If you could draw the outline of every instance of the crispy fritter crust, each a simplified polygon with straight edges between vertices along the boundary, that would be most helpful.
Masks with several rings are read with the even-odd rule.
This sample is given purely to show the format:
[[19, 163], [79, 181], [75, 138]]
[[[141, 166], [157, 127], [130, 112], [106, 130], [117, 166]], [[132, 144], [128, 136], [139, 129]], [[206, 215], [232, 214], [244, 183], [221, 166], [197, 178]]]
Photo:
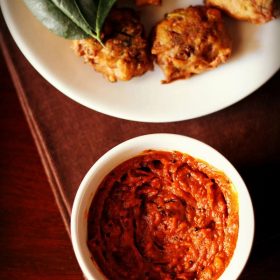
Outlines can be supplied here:
[[265, 23], [273, 19], [279, 15], [279, 0], [205, 0], [206, 5], [213, 6], [220, 8], [233, 17], [237, 19], [244, 20], [257, 24]]
[[153, 38], [152, 54], [155, 56], [156, 61], [164, 72], [165, 76], [163, 83], [168, 83], [178, 79], [182, 79], [189, 78], [191, 75], [200, 73], [206, 70], [216, 67], [227, 60], [231, 54], [231, 41], [225, 29], [220, 11], [213, 8], [207, 8], [203, 6], [195, 6], [184, 9], [178, 9], [166, 15], [165, 19], [158, 24], [155, 28]]
[[136, 76], [140, 76], [149, 70], [153, 70], [153, 65], [148, 52], [147, 41], [144, 37], [144, 30], [137, 14], [132, 9], [115, 9], [110, 14], [104, 25], [103, 32], [103, 39], [104, 47], [93, 38], [89, 38], [81, 40], [73, 40], [73, 48], [78, 55], [83, 57], [85, 61], [92, 65], [96, 71], [101, 73], [111, 82], [115, 82], [119, 80], [126, 81], [131, 79]]
[[137, 6], [152, 5], [159, 5], [161, 4], [161, 0], [135, 0], [135, 2]]

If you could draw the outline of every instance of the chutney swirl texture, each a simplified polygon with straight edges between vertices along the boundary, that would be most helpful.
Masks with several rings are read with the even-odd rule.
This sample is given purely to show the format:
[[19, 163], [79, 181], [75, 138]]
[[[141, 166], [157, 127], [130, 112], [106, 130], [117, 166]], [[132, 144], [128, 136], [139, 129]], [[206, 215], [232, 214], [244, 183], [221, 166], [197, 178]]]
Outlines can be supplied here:
[[236, 244], [238, 232], [238, 204], [237, 195], [233, 186], [225, 174], [217, 170], [205, 162], [196, 159], [186, 154], [174, 152], [149, 150], [119, 165], [107, 175], [99, 187], [89, 211], [88, 228], [88, 245], [94, 260], [108, 279], [216, 279], [223, 273], [233, 254]]

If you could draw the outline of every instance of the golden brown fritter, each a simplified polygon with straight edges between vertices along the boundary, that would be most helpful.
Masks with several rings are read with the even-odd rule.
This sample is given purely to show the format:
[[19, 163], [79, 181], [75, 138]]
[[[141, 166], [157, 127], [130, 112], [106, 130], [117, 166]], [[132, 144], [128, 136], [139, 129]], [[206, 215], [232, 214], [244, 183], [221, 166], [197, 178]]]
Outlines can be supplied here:
[[147, 45], [147, 41], [144, 37], [144, 30], [137, 14], [132, 9], [116, 9], [111, 12], [104, 25], [102, 37], [103, 39], [104, 47], [93, 38], [89, 38], [81, 40], [75, 40], [73, 43], [73, 47], [76, 53], [84, 58], [84, 60], [92, 65], [96, 71], [102, 73], [111, 83], [119, 80], [126, 81], [131, 79], [136, 76], [140, 76], [149, 70], [153, 70], [153, 64], [150, 58]]
[[161, 4], [161, 0], [135, 0], [135, 2], [137, 6], [152, 5], [159, 5]]
[[250, 22], [258, 24], [267, 22], [273, 19], [279, 15], [279, 0], [205, 0], [205, 4], [217, 7], [223, 10], [233, 17], [241, 20], [245, 20]]
[[220, 11], [216, 9], [202, 6], [195, 6], [184, 9], [178, 9], [166, 15], [165, 19], [160, 22], [155, 28], [153, 41], [152, 52], [157, 62], [165, 74], [165, 79], [162, 83], [168, 83], [178, 79], [184, 79], [189, 77], [193, 74], [197, 74], [209, 69], [216, 67], [227, 60], [231, 54], [231, 41], [225, 29]]

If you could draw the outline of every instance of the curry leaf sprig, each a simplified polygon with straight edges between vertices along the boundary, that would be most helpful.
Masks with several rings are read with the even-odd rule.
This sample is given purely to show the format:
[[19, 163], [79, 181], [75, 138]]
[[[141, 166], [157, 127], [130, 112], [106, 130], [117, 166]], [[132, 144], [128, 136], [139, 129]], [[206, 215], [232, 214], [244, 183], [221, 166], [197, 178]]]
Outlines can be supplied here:
[[25, 4], [43, 25], [56, 34], [67, 39], [81, 39], [89, 37], [93, 37], [102, 44], [101, 37], [101, 31], [105, 20], [113, 6], [117, 0], [24, 0]]

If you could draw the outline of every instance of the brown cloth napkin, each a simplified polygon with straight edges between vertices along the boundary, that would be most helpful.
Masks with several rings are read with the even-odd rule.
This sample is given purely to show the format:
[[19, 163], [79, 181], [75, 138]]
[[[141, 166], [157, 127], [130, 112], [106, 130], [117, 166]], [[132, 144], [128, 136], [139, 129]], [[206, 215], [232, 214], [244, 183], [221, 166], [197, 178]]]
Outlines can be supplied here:
[[276, 162], [280, 157], [280, 104], [279, 85], [280, 71], [272, 79], [251, 95], [238, 103], [216, 113], [195, 119], [185, 121], [169, 123], [147, 123], [128, 121], [108, 116], [86, 108], [71, 100], [58, 91], [38, 74], [27, 61], [15, 44], [9, 33], [2, 19], [1, 24], [1, 46], [22, 106], [38, 148], [45, 169], [68, 233], [69, 229], [71, 208], [77, 188], [87, 171], [96, 160], [111, 148], [123, 141], [136, 136], [152, 133], [175, 133], [190, 136], [205, 142], [218, 150], [232, 162], [238, 168], [260, 164], [266, 162]]

